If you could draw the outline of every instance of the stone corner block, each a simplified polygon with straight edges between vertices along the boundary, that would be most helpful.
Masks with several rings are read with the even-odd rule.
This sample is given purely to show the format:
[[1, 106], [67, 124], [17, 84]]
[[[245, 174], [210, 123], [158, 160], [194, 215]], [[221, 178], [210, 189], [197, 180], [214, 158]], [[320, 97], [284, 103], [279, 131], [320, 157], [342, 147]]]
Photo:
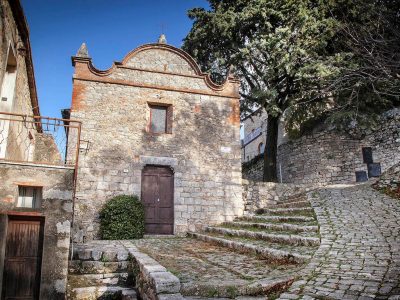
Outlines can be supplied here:
[[170, 294], [179, 293], [180, 289], [180, 282], [178, 278], [171, 273], [169, 272], [153, 272], [155, 273], [151, 273], [151, 280], [155, 288], [156, 295], [157, 294]]

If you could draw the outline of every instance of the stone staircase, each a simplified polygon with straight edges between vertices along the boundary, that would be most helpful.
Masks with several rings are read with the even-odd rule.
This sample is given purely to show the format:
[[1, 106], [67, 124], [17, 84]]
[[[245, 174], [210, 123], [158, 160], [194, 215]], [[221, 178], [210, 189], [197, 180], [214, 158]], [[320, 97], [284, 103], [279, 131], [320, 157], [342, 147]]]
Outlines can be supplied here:
[[203, 232], [198, 233], [190, 232], [189, 236], [205, 241], [215, 243], [242, 252], [252, 252], [262, 257], [278, 263], [285, 263], [302, 264], [309, 260], [320, 244], [319, 229], [313, 210], [307, 198], [306, 194], [302, 194], [282, 200], [278, 203], [259, 210], [254, 214], [242, 217], [237, 219], [232, 222], [227, 222], [217, 226], [207, 226]]
[[72, 260], [69, 263], [68, 286], [68, 299], [75, 300], [91, 300], [100, 299], [104, 300], [108, 299], [119, 300], [137, 300], [137, 295], [135, 289], [131, 288], [134, 286], [132, 274], [130, 268], [128, 251], [124, 248], [111, 242], [109, 246], [104, 246], [104, 242], [97, 247], [95, 242], [88, 245], [74, 245]]

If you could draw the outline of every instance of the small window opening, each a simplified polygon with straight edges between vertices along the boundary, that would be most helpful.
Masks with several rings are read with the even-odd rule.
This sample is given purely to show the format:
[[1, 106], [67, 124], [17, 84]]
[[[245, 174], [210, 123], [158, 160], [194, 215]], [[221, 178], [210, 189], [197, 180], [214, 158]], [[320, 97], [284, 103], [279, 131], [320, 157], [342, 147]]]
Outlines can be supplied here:
[[150, 118], [149, 131], [152, 133], [172, 133], [172, 105], [165, 106], [163, 105], [149, 105], [150, 109]]
[[41, 187], [19, 186], [19, 194], [18, 198], [17, 207], [32, 208], [40, 208], [41, 204], [42, 196], [42, 187]]

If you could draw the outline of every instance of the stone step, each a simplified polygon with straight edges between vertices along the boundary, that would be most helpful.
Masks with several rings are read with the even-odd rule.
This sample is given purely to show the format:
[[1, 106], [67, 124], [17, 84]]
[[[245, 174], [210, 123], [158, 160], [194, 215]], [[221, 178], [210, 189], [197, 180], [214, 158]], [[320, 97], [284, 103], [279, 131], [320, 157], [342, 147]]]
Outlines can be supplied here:
[[69, 274], [98, 274], [119, 273], [123, 273], [128, 271], [129, 265], [129, 261], [111, 262], [91, 261], [87, 261], [73, 260], [69, 262]]
[[268, 206], [268, 208], [298, 208], [311, 207], [311, 206], [310, 202], [305, 200], [300, 200], [302, 201], [286, 202], [281, 203], [279, 202], [276, 204]]
[[248, 215], [250, 216], [245, 216], [240, 219], [243, 220], [254, 221], [271, 222], [315, 222], [315, 220], [313, 217], [301, 216], [275, 216], [255, 215]]
[[[182, 293], [185, 297], [184, 300], [196, 300], [194, 299], [203, 300], [227, 300], [231, 299], [242, 300], [260, 300], [273, 299], [273, 297], [281, 291], [285, 291], [293, 282], [296, 277], [292, 275], [284, 276], [286, 275], [275, 278], [269, 278], [259, 279], [247, 284], [241, 285], [234, 281], [227, 280], [225, 284], [220, 282], [215, 283], [211, 280], [205, 284], [200, 282], [192, 286], [182, 286]], [[210, 297], [210, 292], [214, 295]]]
[[310, 207], [302, 207], [298, 208], [270, 208], [272, 209], [266, 208], [258, 209], [256, 214], [276, 215], [285, 215], [298, 214], [302, 214], [311, 215], [309, 214], [313, 212], [313, 209]]
[[275, 234], [267, 233], [259, 231], [252, 231], [240, 229], [232, 229], [220, 227], [206, 227], [206, 232], [212, 232], [220, 234], [225, 235], [240, 237], [244, 237], [254, 239], [259, 239], [275, 243], [279, 243], [296, 246], [319, 246], [320, 242], [320, 239], [316, 237], [306, 237], [297, 235]]
[[137, 298], [136, 290], [129, 288], [117, 286], [93, 286], [89, 287], [77, 288], [72, 289], [69, 299], [74, 300], [87, 300], [108, 299], [134, 300], [138, 299]]
[[116, 286], [121, 285], [126, 286], [130, 283], [134, 284], [130, 277], [128, 273], [107, 273], [105, 274], [94, 274], [68, 275], [68, 286], [75, 288], [95, 286]]
[[251, 222], [239, 221], [236, 221], [232, 222], [228, 222], [222, 223], [225, 225], [240, 228], [258, 228], [267, 230], [280, 231], [284, 231], [299, 232], [297, 233], [304, 232], [308, 232], [312, 233], [314, 232], [318, 232], [318, 226], [300, 225], [293, 224], [287, 223], [278, 223], [280, 224], [272, 223], [267, 223]]
[[252, 253], [256, 254], [273, 262], [288, 263], [304, 263], [310, 259], [311, 255], [300, 254], [295, 252], [288, 251], [267, 247], [265, 244], [261, 245], [254, 244], [247, 241], [237, 240], [224, 236], [215, 236], [208, 234], [198, 233], [192, 232], [188, 232], [188, 236], [204, 241], [217, 244], [240, 252], [245, 252]]
[[109, 247], [104, 249], [99, 247], [93, 247], [82, 245], [73, 245], [73, 259], [77, 260], [86, 261], [96, 261], [111, 262], [124, 261], [128, 260], [128, 251], [125, 249]]
[[280, 203], [290, 203], [295, 202], [302, 201], [306, 199], [306, 194], [304, 193], [300, 193], [302, 194], [297, 194], [289, 196], [279, 197], [281, 198], [277, 201]]

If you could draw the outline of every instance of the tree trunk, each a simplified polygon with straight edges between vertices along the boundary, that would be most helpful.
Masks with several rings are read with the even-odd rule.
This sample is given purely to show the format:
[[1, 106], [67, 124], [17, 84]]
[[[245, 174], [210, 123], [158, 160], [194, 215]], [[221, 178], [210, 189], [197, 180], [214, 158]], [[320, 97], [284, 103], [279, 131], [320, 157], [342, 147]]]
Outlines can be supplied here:
[[266, 142], [264, 154], [264, 159], [263, 182], [277, 182], [277, 151], [278, 135], [279, 121], [279, 117], [274, 117], [268, 116], [267, 123], [267, 127]]

